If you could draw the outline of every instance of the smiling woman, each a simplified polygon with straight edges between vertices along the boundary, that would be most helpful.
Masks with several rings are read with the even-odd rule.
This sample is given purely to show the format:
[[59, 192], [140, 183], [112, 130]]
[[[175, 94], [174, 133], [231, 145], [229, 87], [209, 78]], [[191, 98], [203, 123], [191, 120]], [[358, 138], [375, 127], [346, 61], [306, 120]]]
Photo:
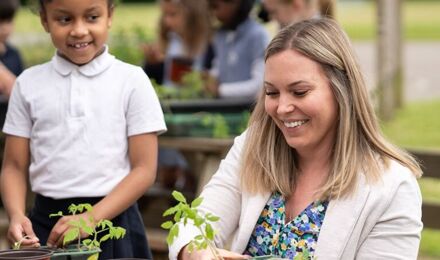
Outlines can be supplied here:
[[[219, 231], [215, 241], [222, 248], [233, 234], [231, 249], [234, 253], [254, 256], [273, 255], [291, 259], [316, 258], [330, 259], [385, 258], [416, 259], [422, 227], [421, 216], [421, 197], [416, 178], [421, 175], [420, 167], [410, 155], [392, 145], [381, 135], [365, 85], [347, 36], [335, 21], [323, 18], [303, 21], [285, 28], [276, 35], [266, 50], [265, 61], [264, 86], [250, 119], [248, 130], [241, 136], [236, 138], [233, 146], [216, 173], [200, 195], [205, 198], [199, 207], [201, 211], [219, 216], [220, 220], [212, 225]], [[193, 259], [208, 259], [210, 252], [202, 251], [189, 253], [185, 244], [198, 233], [189, 227], [184, 227], [170, 249], [170, 258]]]
[[[312, 153], [313, 157], [326, 156], [327, 152], [331, 149], [336, 132], [337, 118], [337, 104], [327, 77], [319, 64], [308, 58], [297, 51], [293, 50], [288, 50], [276, 54], [272, 57], [266, 63], [264, 87], [266, 96], [265, 101], [265, 109], [283, 134], [289, 146], [295, 148], [298, 153]], [[324, 154], [320, 155], [316, 153], [318, 147]], [[292, 68], [286, 71], [286, 68]], [[304, 154], [301, 156], [308, 156]]]

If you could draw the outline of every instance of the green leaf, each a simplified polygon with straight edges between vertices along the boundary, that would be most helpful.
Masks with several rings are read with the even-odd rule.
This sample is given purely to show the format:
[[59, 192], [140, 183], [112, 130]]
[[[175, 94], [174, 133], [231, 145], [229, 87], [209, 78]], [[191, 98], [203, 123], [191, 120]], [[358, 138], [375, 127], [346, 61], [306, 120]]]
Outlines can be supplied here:
[[106, 229], [104, 228], [108, 227], [110, 228], [113, 227], [113, 223], [111, 221], [104, 219], [105, 220], [101, 220], [98, 224], [98, 227], [99, 225], [102, 229]]
[[180, 222], [182, 211], [178, 211], [175, 215], [174, 217], [174, 221], [176, 222]]
[[71, 228], [73, 229], [69, 229], [66, 233], [64, 237], [63, 242], [64, 245], [76, 239], [79, 235], [79, 229], [75, 228]]
[[178, 201], [186, 204], [187, 203], [185, 198], [183, 194], [181, 192], [177, 191], [173, 191], [172, 194], [173, 197]]
[[208, 241], [205, 240], [201, 242], [203, 243], [200, 244], [200, 248], [205, 249], [206, 249], [208, 245]]
[[121, 227], [116, 227], [116, 238], [118, 239], [124, 237], [126, 233], [126, 229]]
[[170, 233], [174, 234], [172, 235], [176, 237], [177, 237], [179, 233], [179, 227], [177, 223], [175, 224], [174, 224], [170, 231]]
[[204, 239], [203, 235], [198, 235], [193, 238], [196, 240], [203, 240]]
[[63, 212], [61, 211], [56, 212], [58, 213], [51, 214], [50, 213], [49, 218], [54, 217], [58, 217], [63, 216]]
[[98, 260], [99, 254], [100, 253], [95, 253], [97, 254], [94, 254], [88, 257], [87, 260]]
[[83, 204], [85, 209], [87, 210], [85, 211], [91, 212], [93, 210], [93, 206], [91, 204], [87, 203], [86, 203], [84, 204]]
[[92, 227], [88, 226], [84, 226], [83, 228], [82, 226], [82, 231], [83, 231], [89, 235], [92, 235], [94, 232], [95, 231]]
[[190, 243], [188, 247], [189, 254], [190, 253], [194, 250], [194, 243]]
[[191, 207], [195, 208], [197, 207], [202, 203], [203, 199], [202, 197], [197, 197], [199, 198], [194, 199], [191, 204]]
[[170, 231], [167, 236], [166, 241], [169, 246], [171, 246], [174, 240], [174, 236]]
[[220, 217], [214, 216], [215, 215], [213, 215], [206, 216], [207, 219], [212, 222], [216, 222], [216, 221], [220, 220]]
[[110, 234], [105, 234], [107, 235], [102, 236], [100, 240], [98, 241], [101, 243], [107, 240], [111, 237]]
[[87, 246], [91, 244], [92, 240], [90, 239], [84, 239], [82, 242], [83, 244]]
[[199, 216], [196, 216], [195, 220], [194, 221], [194, 225], [197, 227], [199, 227], [205, 222], [204, 219]]
[[171, 221], [167, 221], [163, 223], [162, 222], [161, 227], [164, 229], [171, 229], [172, 225], [173, 227], [173, 222]]
[[165, 216], [163, 217], [174, 214], [178, 209], [178, 208], [179, 207], [176, 206], [172, 207], [168, 209], [164, 212], [162, 216]]
[[72, 215], [76, 215], [75, 214], [77, 210], [77, 206], [76, 205], [72, 203], [68, 208], [68, 210]]
[[197, 214], [197, 210], [193, 209], [190, 209], [186, 211], [186, 212], [188, 216], [188, 218], [189, 218], [193, 220], [195, 219]]
[[212, 241], [214, 238], [214, 231], [211, 225], [210, 224], [206, 224], [205, 229], [206, 235], [208, 239]]

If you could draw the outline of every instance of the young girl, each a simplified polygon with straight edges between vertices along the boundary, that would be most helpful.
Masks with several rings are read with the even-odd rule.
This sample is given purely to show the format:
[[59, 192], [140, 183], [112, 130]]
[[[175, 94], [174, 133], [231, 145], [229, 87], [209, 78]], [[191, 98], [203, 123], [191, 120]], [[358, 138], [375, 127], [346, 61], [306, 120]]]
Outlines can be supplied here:
[[262, 86], [262, 81], [264, 69], [264, 50], [269, 40], [268, 35], [264, 28], [249, 16], [249, 15], [255, 0], [210, 0], [210, 4], [214, 14], [221, 26], [214, 35], [213, 44], [214, 55], [213, 66], [210, 72], [211, 77], [207, 80], [206, 89], [214, 95], [221, 98], [235, 98], [239, 97], [254, 100]]
[[[50, 62], [26, 70], [18, 78], [13, 90], [3, 131], [7, 134], [1, 181], [2, 199], [10, 220], [7, 236], [11, 243], [28, 236], [21, 245], [36, 246], [40, 244], [51, 246], [61, 246], [63, 237], [69, 228], [69, 221], [80, 216], [68, 216], [57, 219], [49, 218], [50, 213], [65, 211], [71, 203], [92, 203], [93, 209], [91, 217], [95, 220], [93, 224], [102, 219], [111, 219], [115, 225], [123, 226], [127, 232], [123, 239], [103, 243], [100, 259], [127, 257], [151, 258], [136, 201], [154, 181], [157, 157], [157, 135], [166, 130], [160, 105], [149, 80], [142, 69], [122, 62], [110, 55], [105, 44], [111, 24], [114, 5], [112, 0], [39, 0], [41, 21], [44, 28], [50, 35], [57, 52]], [[28, 174], [32, 191], [36, 193], [35, 204], [28, 218], [25, 214], [26, 183]]]
[[[159, 83], [169, 86], [174, 86], [179, 84], [184, 73], [193, 70], [202, 70], [203, 55], [206, 49], [210, 33], [210, 23], [208, 7], [206, 0], [160, 0], [161, 17], [159, 27], [159, 43], [145, 46], [144, 50], [146, 61], [145, 70], [148, 75], [153, 78]], [[158, 70], [158, 66], [163, 66], [163, 70]]]

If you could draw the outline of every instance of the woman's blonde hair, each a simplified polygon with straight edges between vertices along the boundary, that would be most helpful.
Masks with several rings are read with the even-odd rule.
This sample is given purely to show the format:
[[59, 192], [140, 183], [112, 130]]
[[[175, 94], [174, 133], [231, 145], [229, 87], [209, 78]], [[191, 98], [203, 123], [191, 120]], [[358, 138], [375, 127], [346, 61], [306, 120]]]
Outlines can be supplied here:
[[[364, 81], [348, 38], [338, 24], [330, 18], [308, 20], [286, 27], [277, 34], [266, 49], [265, 60], [276, 54], [286, 50], [295, 50], [321, 65], [329, 81], [336, 100], [338, 104], [338, 122], [336, 136], [331, 156], [331, 168], [328, 176], [319, 193], [319, 199], [330, 199], [349, 195], [354, 192], [359, 175], [364, 174], [368, 182], [374, 182], [379, 180], [384, 169], [388, 167], [390, 159], [395, 160], [407, 167], [417, 176], [421, 176], [421, 170], [416, 160], [407, 153], [388, 142], [381, 133]], [[298, 173], [295, 150], [287, 144], [282, 133], [264, 109], [265, 94], [262, 90], [250, 119], [240, 171], [243, 188], [252, 193], [280, 191], [284, 196], [289, 196], [295, 187], [295, 182]]]
[[[204, 52], [211, 34], [211, 23], [208, 4], [207, 0], [159, 0], [162, 2], [167, 2], [179, 5], [184, 13], [183, 35], [180, 35], [184, 43], [185, 49], [189, 57], [192, 58], [195, 56]], [[165, 26], [162, 17], [160, 17], [159, 32], [161, 46], [166, 50], [169, 43], [169, 34], [170, 30]]]

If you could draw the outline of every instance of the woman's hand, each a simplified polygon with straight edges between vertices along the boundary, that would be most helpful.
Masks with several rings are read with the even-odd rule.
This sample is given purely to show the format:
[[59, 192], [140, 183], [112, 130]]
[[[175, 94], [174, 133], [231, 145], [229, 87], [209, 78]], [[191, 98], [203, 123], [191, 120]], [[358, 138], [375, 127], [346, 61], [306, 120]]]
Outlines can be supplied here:
[[[212, 252], [209, 248], [201, 250], [193, 250], [190, 254], [188, 250], [188, 245], [183, 248], [179, 254], [178, 260], [211, 260], [215, 259], [215, 258]], [[218, 254], [224, 258], [222, 259], [229, 260], [248, 259], [251, 257], [246, 255], [242, 255], [237, 253], [222, 249], [217, 249]]]
[[[63, 245], [63, 241], [64, 237], [68, 231], [72, 228], [71, 221], [77, 221], [81, 218], [88, 222], [87, 224], [91, 227], [94, 228], [96, 221], [90, 219], [94, 217], [87, 212], [81, 214], [64, 216], [59, 219], [52, 229], [49, 235], [47, 242], [47, 246], [51, 247], [55, 246], [59, 247]], [[82, 239], [88, 236], [88, 234], [81, 230], [80, 235]]]
[[7, 237], [9, 241], [12, 246], [19, 245], [20, 248], [33, 247], [39, 247], [40, 245], [39, 240], [36, 236], [33, 230], [31, 221], [24, 215], [16, 216], [11, 217]]

